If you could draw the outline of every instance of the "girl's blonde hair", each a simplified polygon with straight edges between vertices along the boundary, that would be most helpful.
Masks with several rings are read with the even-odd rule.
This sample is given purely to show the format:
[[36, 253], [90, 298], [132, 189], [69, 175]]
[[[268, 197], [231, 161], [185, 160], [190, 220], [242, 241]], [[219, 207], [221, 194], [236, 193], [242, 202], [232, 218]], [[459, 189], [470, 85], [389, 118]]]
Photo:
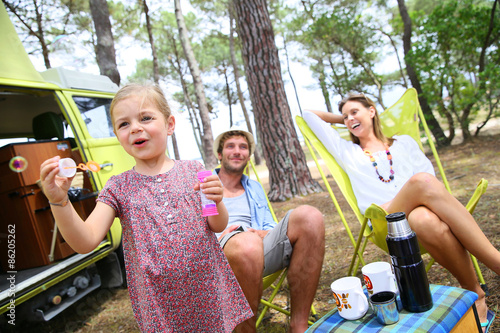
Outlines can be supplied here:
[[129, 97], [134, 96], [138, 96], [143, 97], [141, 105], [147, 102], [152, 103], [164, 116], [167, 121], [171, 115], [171, 111], [168, 103], [162, 90], [156, 85], [150, 84], [145, 84], [131, 83], [121, 87], [114, 97], [111, 103], [110, 108], [110, 114], [113, 119], [113, 110], [117, 103]]
[[[342, 109], [347, 102], [353, 101], [357, 102], [361, 104], [366, 108], [373, 107], [375, 111], [375, 115], [372, 119], [373, 127], [375, 136], [380, 140], [385, 143], [391, 146], [394, 141], [394, 139], [385, 136], [382, 131], [380, 119], [374, 102], [362, 93], [356, 94], [358, 93], [350, 93], [340, 101], [338, 105], [339, 110], [342, 114]], [[361, 141], [356, 136], [349, 132], [352, 142], [353, 142], [359, 145]]]

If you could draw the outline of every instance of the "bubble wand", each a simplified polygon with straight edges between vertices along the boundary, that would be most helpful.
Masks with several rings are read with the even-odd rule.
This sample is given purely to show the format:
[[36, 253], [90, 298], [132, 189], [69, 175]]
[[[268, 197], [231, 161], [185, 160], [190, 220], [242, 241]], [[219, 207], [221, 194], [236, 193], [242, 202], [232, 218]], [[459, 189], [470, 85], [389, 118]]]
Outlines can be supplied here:
[[65, 177], [73, 177], [76, 173], [76, 169], [79, 169], [83, 171], [89, 170], [93, 172], [98, 172], [101, 170], [101, 166], [97, 162], [93, 161], [88, 161], [86, 164], [82, 163], [76, 165], [76, 163], [73, 159], [69, 158], [64, 158], [59, 161], [59, 171], [58, 176]]

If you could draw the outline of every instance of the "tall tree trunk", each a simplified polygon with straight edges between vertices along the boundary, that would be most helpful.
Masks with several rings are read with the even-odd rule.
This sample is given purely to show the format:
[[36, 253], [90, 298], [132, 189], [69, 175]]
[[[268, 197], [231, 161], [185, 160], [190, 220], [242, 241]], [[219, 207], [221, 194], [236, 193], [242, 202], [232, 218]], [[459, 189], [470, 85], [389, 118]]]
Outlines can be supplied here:
[[[159, 86], [159, 77], [160, 79], [158, 60], [154, 39], [151, 22], [149, 15], [149, 9], [146, 0], [143, 0], [143, 10], [145, 15], [146, 21], [146, 26], [149, 40], [151, 47], [153, 62], [153, 72], [154, 82]], [[177, 142], [175, 133], [173, 133], [171, 137], [172, 141], [172, 145], [174, 152], [174, 156], [176, 160], [180, 160], [180, 156]]]
[[412, 23], [404, 0], [397, 0], [400, 14], [404, 25], [403, 44], [405, 59], [405, 63], [407, 72], [413, 87], [417, 90], [419, 98], [419, 102], [426, 119], [425, 119], [436, 141], [437, 146], [446, 146], [450, 145], [450, 142], [444, 133], [441, 127], [434, 116], [423, 93], [418, 76], [412, 64], [408, 60], [408, 55], [411, 50]]
[[33, 1], [34, 4], [36, 9], [36, 18], [38, 30], [38, 38], [42, 47], [42, 52], [46, 68], [50, 70], [51, 66], [49, 58], [49, 50], [44, 38], [45, 36], [42, 21], [42, 14], [39, 9], [39, 7], [36, 1]]
[[398, 65], [402, 80], [403, 80], [403, 86], [407, 89], [408, 89], [408, 85], [407, 81], [406, 76], [404, 73], [404, 69], [401, 62], [398, 51], [398, 47], [397, 47], [395, 42], [390, 34], [387, 33], [381, 29], [378, 29], [378, 31], [387, 37], [390, 41], [395, 53], [397, 59]]
[[213, 169], [217, 164], [217, 160], [213, 153], [213, 137], [209, 115], [208, 107], [202, 81], [199, 67], [194, 55], [187, 33], [187, 29], [181, 9], [180, 4], [180, 0], [174, 0], [175, 6], [175, 13], [181, 42], [189, 67], [192, 76], [201, 119], [203, 128], [202, 144], [205, 155], [205, 167], [208, 169]]
[[[224, 61], [222, 73], [224, 77], [225, 81], [226, 92], [226, 96], [228, 101], [229, 111], [229, 116], [230, 120], [229, 123], [229, 127], [233, 127], [233, 118], [232, 101], [231, 92], [228, 75], [227, 74], [227, 67]], [[220, 70], [219, 73], [221, 72]]]
[[120, 85], [120, 75], [117, 67], [114, 43], [109, 16], [109, 9], [106, 0], [89, 0], [91, 13], [95, 28], [97, 37], [96, 56], [97, 63], [101, 74], [109, 77], [115, 84]]
[[[247, 109], [245, 105], [245, 100], [239, 81], [240, 76], [238, 64], [236, 59], [234, 39], [234, 16], [233, 11], [234, 11], [231, 1], [228, 5], [229, 9], [230, 25], [229, 41], [231, 60], [233, 68], [233, 73], [237, 90], [238, 97], [242, 110], [248, 130], [252, 135], [254, 134], [252, 128], [250, 118]], [[261, 158], [260, 154], [259, 149], [256, 149], [254, 153], [254, 158], [256, 166], [261, 164]], [[260, 146], [260, 141], [258, 145]]]
[[[480, 96], [486, 94], [486, 83], [487, 79], [482, 75], [485, 69], [485, 61], [486, 51], [490, 44], [491, 37], [494, 27], [495, 13], [498, 0], [495, 0], [492, 7], [488, 29], [488, 30], [483, 43], [478, 63], [478, 73], [479, 87], [477, 93]], [[463, 140], [464, 142], [472, 140], [472, 136], [469, 130], [469, 117], [473, 107], [476, 102], [475, 100], [474, 102], [470, 103], [464, 108], [460, 122], [463, 135]]]
[[287, 70], [293, 86], [295, 95], [299, 109], [300, 115], [302, 115], [302, 109], [300, 104], [300, 100], [298, 94], [298, 93], [294, 79], [291, 72], [290, 65], [289, 57], [287, 47], [286, 34], [283, 34], [283, 43], [285, 54], [287, 69]]
[[330, 99], [330, 96], [326, 82], [325, 69], [324, 65], [323, 60], [322, 58], [318, 56], [318, 57], [313, 59], [317, 61], [316, 69], [317, 67], [318, 79], [319, 83], [323, 97], [324, 98], [326, 107], [328, 112], [333, 113], [333, 110]]
[[175, 58], [173, 59], [169, 57], [168, 60], [173, 68], [177, 71], [182, 88], [185, 104], [188, 111], [190, 122], [192, 126], [193, 134], [199, 151], [203, 161], [205, 161], [205, 152], [201, 144], [201, 140], [202, 135], [198, 120], [195, 113], [195, 108], [189, 94], [188, 87], [183, 74], [182, 68], [175, 38], [173, 35], [168, 34], [168, 38], [171, 40], [172, 50], [174, 52]]
[[238, 29], [239, 35], [242, 42], [242, 53], [244, 59], [250, 94], [264, 149], [264, 156], [269, 170], [270, 184], [269, 200], [274, 201], [283, 201], [298, 195], [306, 195], [313, 192], [321, 191], [319, 184], [313, 180], [307, 166], [305, 156], [299, 143], [291, 115], [284, 88], [277, 48], [275, 43], [273, 30], [265, 0], [233, 0], [237, 15]]
[[143, 6], [143, 10], [145, 15], [146, 21], [146, 26], [149, 40], [151, 48], [153, 61], [153, 71], [154, 81], [157, 85], [159, 82], [159, 70], [158, 59], [156, 51], [151, 23], [149, 15], [149, 9], [146, 0], [142, 0]]

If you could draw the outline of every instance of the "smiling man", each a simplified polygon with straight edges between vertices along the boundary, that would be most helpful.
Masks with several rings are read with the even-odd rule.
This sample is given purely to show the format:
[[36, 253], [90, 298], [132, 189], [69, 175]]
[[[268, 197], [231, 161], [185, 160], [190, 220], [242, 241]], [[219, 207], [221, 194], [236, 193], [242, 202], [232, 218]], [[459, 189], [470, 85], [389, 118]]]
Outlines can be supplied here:
[[[322, 214], [315, 208], [310, 206], [301, 206], [289, 211], [277, 225], [269, 209], [264, 191], [260, 184], [244, 175], [244, 170], [255, 149], [255, 142], [252, 134], [242, 130], [230, 130], [219, 135], [214, 142], [214, 153], [221, 162], [221, 168], [215, 170], [223, 184], [223, 201], [229, 213], [228, 227], [218, 235], [220, 244], [255, 315], [262, 293], [262, 278], [287, 266], [291, 298], [291, 309], [290, 332], [303, 332], [309, 327], [307, 323], [312, 302], [317, 288], [324, 255], [324, 227]], [[256, 316], [237, 326], [236, 332], [255, 332]]]

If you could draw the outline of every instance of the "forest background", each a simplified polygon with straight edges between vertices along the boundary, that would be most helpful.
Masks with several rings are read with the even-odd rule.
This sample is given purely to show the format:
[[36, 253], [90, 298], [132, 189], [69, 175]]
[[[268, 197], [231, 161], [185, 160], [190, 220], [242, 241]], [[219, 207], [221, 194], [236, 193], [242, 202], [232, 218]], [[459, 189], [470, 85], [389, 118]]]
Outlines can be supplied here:
[[[170, 153], [176, 158], [194, 158], [184, 154], [190, 129], [200, 155], [208, 169], [217, 164], [211, 148], [215, 136], [211, 125], [217, 123], [217, 133], [234, 125], [242, 125], [256, 135], [259, 148], [255, 156], [257, 164], [264, 160], [269, 170], [270, 200], [279, 201], [320, 191], [318, 183], [312, 179], [303, 154], [292, 115], [301, 113], [304, 107], [336, 112], [334, 103], [351, 91], [363, 92], [377, 102], [381, 110], [389, 106], [408, 87], [416, 87], [420, 103], [439, 147], [448, 146], [459, 132], [465, 142], [473, 140], [488, 122], [499, 116], [500, 76], [500, 17], [497, 0], [433, 1], [429, 0], [397, 1], [330, 0], [210, 1], [199, 0], [166, 2], [151, 0], [123, 1], [89, 0], [2, 0], [33, 62], [44, 67], [71, 63], [75, 69], [108, 75], [118, 85], [131, 81], [152, 81], [162, 86], [187, 124], [173, 139]], [[309, 77], [308, 93], [299, 89]], [[189, 9], [184, 15], [181, 6]], [[291, 88], [285, 91], [286, 81]]]

